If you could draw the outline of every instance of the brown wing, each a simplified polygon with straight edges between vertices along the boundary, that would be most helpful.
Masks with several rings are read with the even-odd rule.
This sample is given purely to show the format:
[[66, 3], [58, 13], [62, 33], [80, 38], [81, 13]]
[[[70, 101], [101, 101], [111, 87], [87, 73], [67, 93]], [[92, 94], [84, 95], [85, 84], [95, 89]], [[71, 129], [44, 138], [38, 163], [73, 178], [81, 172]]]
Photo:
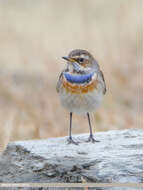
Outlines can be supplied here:
[[105, 94], [107, 90], [106, 87], [106, 85], [104, 77], [103, 72], [100, 70], [99, 74], [101, 78], [101, 82], [103, 86], [103, 94]]
[[63, 73], [64, 71], [60, 74], [59, 79], [57, 83], [56, 88], [56, 89], [59, 94], [60, 85], [61, 87]]

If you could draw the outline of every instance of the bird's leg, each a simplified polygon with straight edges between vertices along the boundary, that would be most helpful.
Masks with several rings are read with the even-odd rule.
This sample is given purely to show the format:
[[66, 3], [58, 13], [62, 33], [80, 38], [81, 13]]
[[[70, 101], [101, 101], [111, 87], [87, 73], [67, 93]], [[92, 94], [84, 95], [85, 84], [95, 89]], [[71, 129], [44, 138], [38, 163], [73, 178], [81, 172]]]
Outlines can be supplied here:
[[68, 144], [73, 144], [78, 145], [78, 142], [75, 142], [72, 138], [72, 133], [71, 135], [72, 127], [72, 112], [70, 112], [70, 124], [69, 133]]
[[96, 140], [95, 140], [93, 136], [91, 123], [90, 120], [90, 116], [88, 112], [87, 111], [88, 122], [89, 124], [90, 134], [87, 142], [93, 142], [91, 143], [97, 142], [101, 142]]

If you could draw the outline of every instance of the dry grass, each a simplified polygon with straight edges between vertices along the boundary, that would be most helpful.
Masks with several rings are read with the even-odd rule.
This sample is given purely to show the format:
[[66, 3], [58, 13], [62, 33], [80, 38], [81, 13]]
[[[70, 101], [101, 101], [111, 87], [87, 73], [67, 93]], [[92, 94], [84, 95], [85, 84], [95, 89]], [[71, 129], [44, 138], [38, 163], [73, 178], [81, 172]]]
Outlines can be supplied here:
[[[112, 0], [90, 0], [86, 1], [78, 0], [69, 1], [63, 0], [49, 0], [45, 1], [23, 0], [6, 1], [2, 0], [0, 3], [0, 95], [0, 103], [1, 107], [0, 114], [0, 132], [1, 146], [5, 147], [7, 142], [11, 140], [37, 138], [45, 138], [53, 136], [62, 136], [67, 135], [68, 125], [68, 114], [61, 106], [55, 88], [58, 76], [60, 72], [64, 67], [64, 62], [60, 57], [66, 55], [73, 49], [80, 48], [90, 50], [99, 62], [105, 75], [108, 90], [103, 105], [92, 119], [96, 131], [102, 131], [112, 129], [139, 128], [143, 126], [143, 62], [142, 64], [143, 56], [142, 52], [143, 44], [143, 23], [142, 25], [143, 13], [142, 11], [143, 1], [121, 0], [116, 1]], [[74, 124], [73, 133], [89, 132], [86, 118], [74, 116]]]

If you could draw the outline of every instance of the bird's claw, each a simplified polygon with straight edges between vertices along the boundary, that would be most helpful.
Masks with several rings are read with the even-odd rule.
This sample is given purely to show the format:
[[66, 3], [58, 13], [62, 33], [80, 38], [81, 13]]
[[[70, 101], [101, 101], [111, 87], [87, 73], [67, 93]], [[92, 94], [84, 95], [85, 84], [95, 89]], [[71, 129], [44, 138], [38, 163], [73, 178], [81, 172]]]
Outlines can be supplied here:
[[93, 142], [91, 143], [100, 142], [100, 141], [94, 139], [93, 135], [90, 135], [87, 141], [88, 142]]
[[69, 137], [67, 140], [68, 144], [72, 144], [77, 145], [80, 143], [74, 141], [72, 138], [73, 137]]

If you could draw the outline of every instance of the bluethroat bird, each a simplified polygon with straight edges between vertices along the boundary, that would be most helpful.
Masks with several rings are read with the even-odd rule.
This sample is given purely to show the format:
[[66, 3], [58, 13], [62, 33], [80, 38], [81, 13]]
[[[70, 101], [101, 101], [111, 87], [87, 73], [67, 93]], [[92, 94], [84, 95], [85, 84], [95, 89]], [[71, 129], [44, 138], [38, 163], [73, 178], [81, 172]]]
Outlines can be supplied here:
[[87, 114], [88, 121], [89, 125], [90, 133], [88, 140], [88, 141], [95, 142], [100, 142], [96, 140], [95, 140], [93, 136], [91, 123], [90, 120], [90, 114], [91, 112], [95, 112], [100, 104], [101, 104], [103, 97], [106, 92], [106, 86], [103, 73], [102, 72], [97, 62], [94, 58], [88, 51], [79, 49], [78, 49], [71, 51], [67, 57], [62, 57], [67, 61], [67, 65], [66, 68], [61, 74], [58, 81], [57, 86], [57, 91], [59, 94], [60, 99], [62, 104], [70, 113], [70, 123], [69, 134], [68, 143], [79, 144], [73, 140], [71, 132], [72, 128], [72, 114], [73, 112], [79, 114]]

